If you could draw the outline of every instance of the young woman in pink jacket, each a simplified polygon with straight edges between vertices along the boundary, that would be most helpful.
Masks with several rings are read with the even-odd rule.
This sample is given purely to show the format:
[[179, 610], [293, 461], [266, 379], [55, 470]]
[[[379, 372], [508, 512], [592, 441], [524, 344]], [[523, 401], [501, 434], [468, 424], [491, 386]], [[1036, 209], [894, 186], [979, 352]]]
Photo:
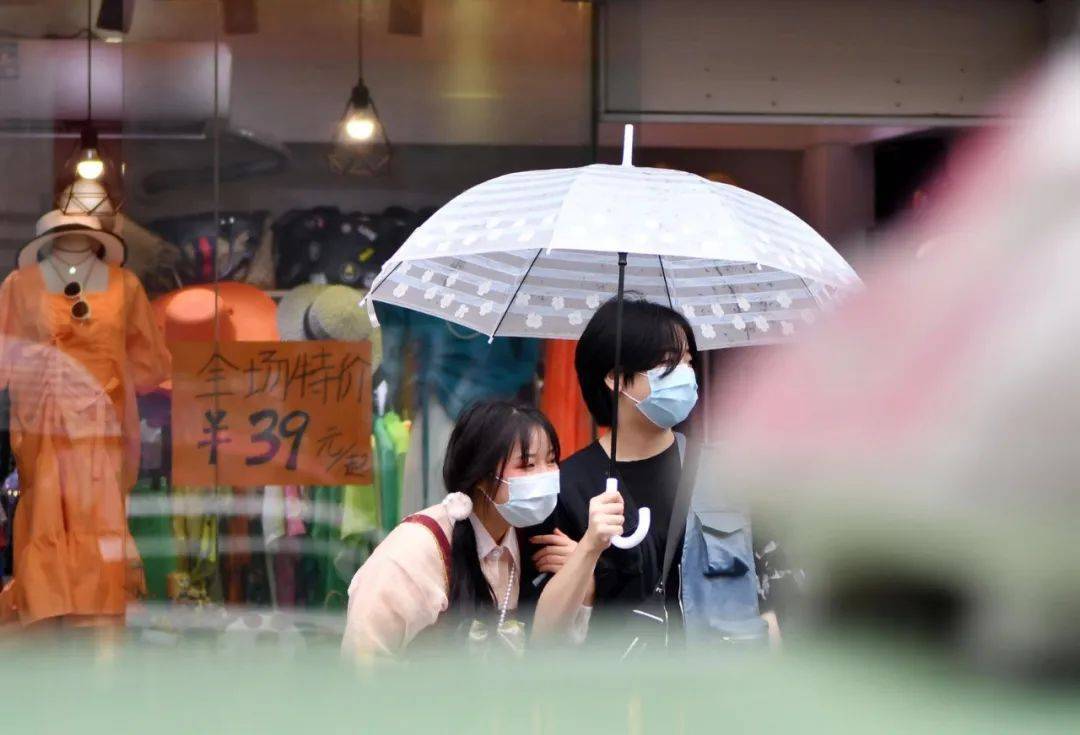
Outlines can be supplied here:
[[359, 658], [397, 654], [429, 644], [522, 652], [529, 637], [581, 639], [586, 631], [590, 609], [580, 604], [587, 596], [598, 556], [623, 529], [622, 500], [617, 493], [599, 495], [591, 503], [588, 530], [580, 543], [573, 547], [555, 545], [533, 548], [531, 539], [544, 544], [545, 523], [553, 513], [559, 493], [559, 446], [555, 431], [545, 416], [534, 408], [498, 401], [477, 403], [462, 414], [450, 437], [442, 474], [448, 495], [443, 502], [405, 519], [378, 547], [352, 580], [343, 652]]

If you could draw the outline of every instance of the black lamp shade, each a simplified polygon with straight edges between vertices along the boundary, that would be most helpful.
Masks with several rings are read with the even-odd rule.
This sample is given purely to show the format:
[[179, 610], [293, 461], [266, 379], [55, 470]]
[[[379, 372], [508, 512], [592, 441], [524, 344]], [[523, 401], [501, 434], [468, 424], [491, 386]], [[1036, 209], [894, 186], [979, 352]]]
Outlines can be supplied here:
[[97, 27], [101, 29], [123, 33], [128, 33], [131, 26], [135, 0], [102, 0], [97, 20]]

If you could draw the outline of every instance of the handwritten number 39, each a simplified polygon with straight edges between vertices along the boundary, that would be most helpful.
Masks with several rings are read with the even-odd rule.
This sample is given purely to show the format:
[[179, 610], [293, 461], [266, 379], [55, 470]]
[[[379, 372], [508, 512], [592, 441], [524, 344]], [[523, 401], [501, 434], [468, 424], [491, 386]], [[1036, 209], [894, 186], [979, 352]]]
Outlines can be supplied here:
[[281, 439], [291, 439], [291, 447], [285, 467], [290, 470], [296, 470], [301, 441], [309, 423], [309, 416], [306, 412], [297, 410], [285, 415], [280, 421], [277, 412], [271, 409], [265, 409], [253, 413], [248, 417], [251, 425], [257, 428], [260, 424], [265, 423], [264, 427], [252, 435], [252, 442], [266, 444], [266, 451], [259, 455], [246, 458], [245, 462], [247, 466], [259, 465], [269, 462], [275, 457], [281, 446]]

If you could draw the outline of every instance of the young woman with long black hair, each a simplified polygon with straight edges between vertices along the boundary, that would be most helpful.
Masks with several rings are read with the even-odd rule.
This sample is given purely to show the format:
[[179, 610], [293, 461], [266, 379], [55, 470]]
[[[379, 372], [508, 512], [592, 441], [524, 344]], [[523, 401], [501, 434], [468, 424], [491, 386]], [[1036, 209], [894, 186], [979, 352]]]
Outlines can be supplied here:
[[[534, 560], [527, 552], [526, 530], [541, 525], [554, 511], [559, 491], [559, 440], [549, 421], [536, 409], [500, 401], [477, 403], [462, 414], [451, 435], [442, 472], [448, 495], [442, 503], [405, 519], [376, 549], [352, 580], [343, 651], [358, 657], [397, 653], [422, 639], [449, 644], [493, 645], [521, 650], [534, 612], [539, 628], [547, 635], [570, 633], [587, 625], [588, 610], [580, 605], [584, 589], [590, 584], [597, 559], [613, 537], [622, 533], [622, 502], [616, 493], [596, 499], [581, 543], [567, 557]], [[538, 585], [543, 572], [557, 572], [541, 596]]]

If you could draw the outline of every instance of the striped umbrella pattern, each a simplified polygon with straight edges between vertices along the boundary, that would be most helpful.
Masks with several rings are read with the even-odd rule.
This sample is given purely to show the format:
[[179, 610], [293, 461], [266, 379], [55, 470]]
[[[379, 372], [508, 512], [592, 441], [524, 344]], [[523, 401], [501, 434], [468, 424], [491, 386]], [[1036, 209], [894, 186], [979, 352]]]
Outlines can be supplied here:
[[618, 252], [627, 252], [626, 293], [670, 306], [687, 316], [701, 349], [776, 343], [793, 336], [843, 291], [857, 286], [860, 280], [842, 257], [812, 228], [783, 207], [750, 192], [681, 171], [597, 164], [578, 168], [515, 173], [490, 180], [462, 193], [428, 219], [384, 266], [369, 292], [372, 300], [403, 306], [467, 326], [492, 338], [499, 336], [576, 339], [595, 310], [617, 293]]

